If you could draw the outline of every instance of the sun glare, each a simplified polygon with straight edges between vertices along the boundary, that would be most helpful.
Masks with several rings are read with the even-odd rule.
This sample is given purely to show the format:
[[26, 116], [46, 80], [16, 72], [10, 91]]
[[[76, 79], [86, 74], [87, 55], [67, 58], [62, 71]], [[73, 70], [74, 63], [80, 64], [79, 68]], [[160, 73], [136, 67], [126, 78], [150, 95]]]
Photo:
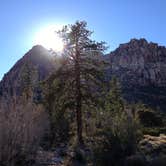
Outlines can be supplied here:
[[41, 45], [47, 49], [52, 49], [57, 52], [61, 52], [63, 49], [63, 45], [64, 47], [62, 39], [57, 35], [55, 31], [58, 30], [62, 29], [61, 28], [56, 26], [49, 26], [47, 27], [46, 27], [42, 29], [38, 32], [37, 33], [35, 37], [35, 45]]

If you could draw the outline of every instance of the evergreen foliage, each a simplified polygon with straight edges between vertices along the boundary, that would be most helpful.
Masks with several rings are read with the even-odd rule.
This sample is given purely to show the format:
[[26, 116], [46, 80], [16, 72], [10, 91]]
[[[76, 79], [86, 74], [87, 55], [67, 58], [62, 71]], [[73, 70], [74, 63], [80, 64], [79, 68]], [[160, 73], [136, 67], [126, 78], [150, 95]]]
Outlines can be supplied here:
[[101, 112], [100, 121], [100, 126], [97, 130], [95, 138], [94, 145], [92, 145], [94, 154], [94, 161], [95, 165], [103, 165], [107, 166], [112, 165], [122, 165], [126, 156], [133, 154], [134, 154], [137, 148], [137, 144], [141, 136], [139, 120], [137, 116], [130, 114], [126, 110], [123, 100], [121, 96], [121, 92], [120, 87], [116, 78], [112, 78], [111, 82], [110, 83], [110, 89], [107, 93], [104, 102], [104, 108]]
[[123, 100], [121, 96], [121, 90], [120, 85], [117, 79], [115, 78], [117, 77], [113, 77], [110, 82], [109, 86], [109, 90], [107, 94], [106, 93], [106, 97], [104, 105], [105, 105], [104, 110], [107, 111], [114, 113], [115, 112], [120, 111], [120, 112], [124, 110], [124, 104]]
[[87, 104], [89, 107], [94, 106], [96, 107], [97, 103], [97, 98], [100, 94], [99, 91], [103, 83], [102, 74], [103, 69], [104, 65], [104, 61], [102, 59], [102, 53], [105, 49], [104, 42], [99, 43], [91, 40], [90, 37], [92, 33], [87, 28], [86, 22], [82, 21], [78, 21], [73, 25], [64, 26], [63, 30], [58, 32], [58, 33], [64, 42], [64, 52], [62, 56], [63, 57], [62, 64], [58, 71], [48, 79], [48, 83], [54, 84], [55, 80], [59, 82], [58, 87], [58, 91], [54, 91], [56, 94], [52, 94], [55, 99], [57, 94], [58, 98], [58, 102], [62, 104], [65, 110], [69, 110], [75, 112], [76, 123], [77, 129], [77, 141], [79, 145], [83, 144], [83, 135], [82, 137], [83, 129], [83, 109], [86, 109]]

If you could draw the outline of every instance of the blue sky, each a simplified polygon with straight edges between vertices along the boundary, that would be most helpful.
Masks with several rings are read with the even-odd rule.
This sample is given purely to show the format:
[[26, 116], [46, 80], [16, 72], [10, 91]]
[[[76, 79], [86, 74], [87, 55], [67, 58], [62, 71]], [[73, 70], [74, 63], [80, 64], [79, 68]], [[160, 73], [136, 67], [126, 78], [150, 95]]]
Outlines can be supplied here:
[[149, 41], [157, 42], [161, 45], [166, 45], [166, 0], [1, 0], [0, 5], [0, 53], [0, 79], [2, 78], [3, 74], [7, 72], [16, 62], [19, 59], [33, 46], [34, 38], [34, 34], [41, 28], [50, 24], [68, 24], [73, 23], [77, 20], [83, 20], [87, 21], [89, 29], [93, 30], [94, 32], [93, 38], [99, 41], [106, 41], [110, 47], [109, 51], [115, 49], [121, 43], [127, 42], [132, 38], [145, 38]]

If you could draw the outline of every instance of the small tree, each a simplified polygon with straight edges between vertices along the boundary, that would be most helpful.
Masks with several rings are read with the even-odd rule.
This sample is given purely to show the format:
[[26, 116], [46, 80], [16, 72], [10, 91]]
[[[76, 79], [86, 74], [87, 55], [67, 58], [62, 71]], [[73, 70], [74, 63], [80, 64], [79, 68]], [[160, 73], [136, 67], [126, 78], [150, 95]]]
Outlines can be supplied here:
[[140, 126], [139, 121], [137, 116], [132, 116], [132, 114], [128, 114], [124, 107], [124, 103], [122, 98], [121, 95], [121, 90], [118, 82], [116, 78], [114, 77], [113, 77], [109, 85], [109, 89], [106, 93], [103, 103], [104, 101], [104, 106], [100, 113], [100, 121], [99, 119], [100, 124], [98, 128], [97, 129], [97, 133], [94, 138], [94, 144], [92, 144], [92, 148], [94, 153], [94, 164], [97, 165], [106, 165], [104, 166], [110, 165], [114, 166], [123, 165], [123, 159], [127, 156], [133, 154], [135, 151], [141, 134], [140, 131]]
[[106, 95], [105, 106], [105, 111], [108, 111], [113, 113], [117, 112], [121, 112], [124, 108], [124, 104], [121, 94], [121, 90], [120, 85], [116, 78], [117, 77], [113, 77], [110, 82], [109, 87], [109, 91]]

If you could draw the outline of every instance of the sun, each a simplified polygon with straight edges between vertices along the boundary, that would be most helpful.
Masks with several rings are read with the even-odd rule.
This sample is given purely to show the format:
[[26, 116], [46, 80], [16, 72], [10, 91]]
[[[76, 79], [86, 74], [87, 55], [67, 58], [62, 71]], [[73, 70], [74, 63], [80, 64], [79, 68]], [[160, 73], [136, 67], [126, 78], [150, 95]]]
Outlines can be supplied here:
[[34, 44], [37, 45], [41, 45], [47, 49], [51, 49], [57, 52], [62, 52], [63, 50], [64, 45], [62, 39], [57, 35], [55, 31], [59, 30], [62, 28], [59, 26], [49, 26], [45, 27], [38, 31], [35, 36], [35, 40]]

